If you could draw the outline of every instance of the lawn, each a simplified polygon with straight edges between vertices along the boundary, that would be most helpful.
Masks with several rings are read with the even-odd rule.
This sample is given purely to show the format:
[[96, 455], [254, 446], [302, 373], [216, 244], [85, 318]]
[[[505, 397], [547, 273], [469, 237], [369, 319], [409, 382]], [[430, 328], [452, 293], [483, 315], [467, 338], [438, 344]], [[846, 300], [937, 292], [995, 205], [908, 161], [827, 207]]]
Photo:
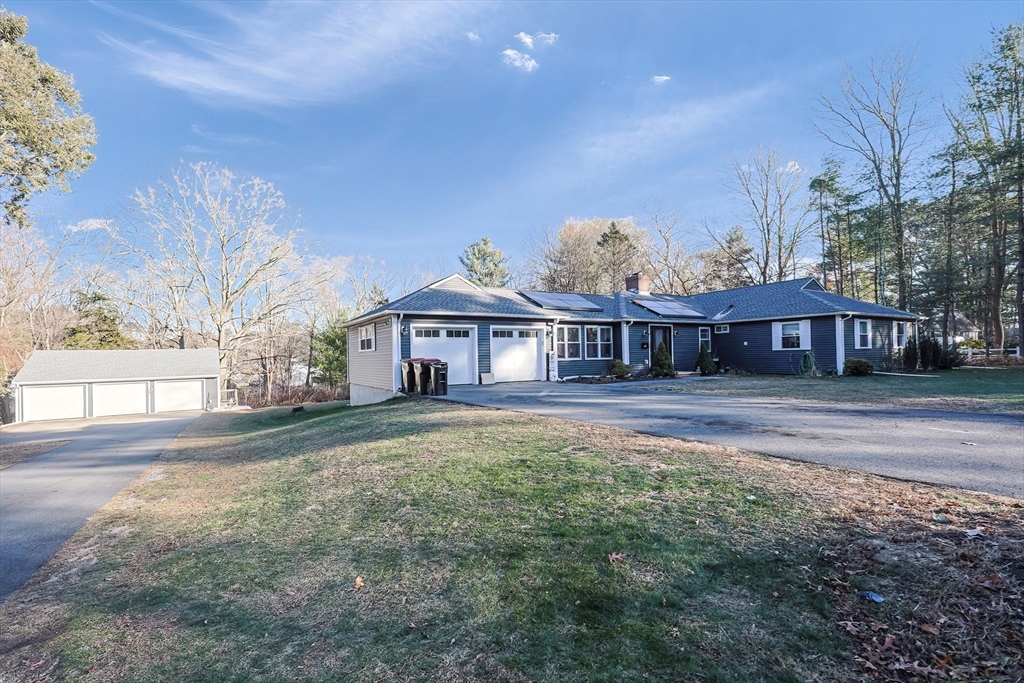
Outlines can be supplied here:
[[[621, 430], [416, 398], [360, 408], [204, 415], [140, 478], [91, 519], [44, 569], [0, 606], [0, 680], [255, 681], [820, 681], [957, 679], [1011, 681], [1023, 676], [1024, 509], [1018, 501], [906, 483]], [[881, 605], [856, 598], [856, 590], [872, 590], [887, 598]]]
[[1024, 366], [1012, 366], [998, 369], [979, 369], [968, 367], [926, 374], [936, 377], [923, 376], [813, 377], [787, 376], [729, 375], [707, 380], [648, 385], [643, 388], [689, 393], [701, 393], [756, 397], [765, 397], [930, 409], [1004, 413], [1024, 413]]

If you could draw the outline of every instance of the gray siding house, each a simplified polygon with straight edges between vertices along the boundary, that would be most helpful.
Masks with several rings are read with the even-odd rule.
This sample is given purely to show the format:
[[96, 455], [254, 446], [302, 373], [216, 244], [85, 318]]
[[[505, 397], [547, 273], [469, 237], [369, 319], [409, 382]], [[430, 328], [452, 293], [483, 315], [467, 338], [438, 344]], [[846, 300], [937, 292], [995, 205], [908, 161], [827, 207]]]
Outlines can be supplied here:
[[650, 367], [654, 351], [662, 342], [669, 348], [677, 371], [693, 371], [702, 345], [708, 346], [723, 367], [772, 374], [797, 373], [803, 356], [810, 352], [823, 371], [841, 374], [847, 357], [879, 362], [905, 343], [917, 317], [906, 312], [827, 293], [813, 277], [691, 296], [651, 294], [648, 279], [639, 273], [627, 277], [625, 289], [610, 295], [557, 293], [480, 287], [455, 274], [349, 321], [349, 373], [353, 406], [394, 397], [401, 387], [401, 360], [416, 357], [440, 358], [449, 364], [449, 385], [515, 381], [545, 381], [607, 374], [613, 360], [619, 359], [640, 373]]

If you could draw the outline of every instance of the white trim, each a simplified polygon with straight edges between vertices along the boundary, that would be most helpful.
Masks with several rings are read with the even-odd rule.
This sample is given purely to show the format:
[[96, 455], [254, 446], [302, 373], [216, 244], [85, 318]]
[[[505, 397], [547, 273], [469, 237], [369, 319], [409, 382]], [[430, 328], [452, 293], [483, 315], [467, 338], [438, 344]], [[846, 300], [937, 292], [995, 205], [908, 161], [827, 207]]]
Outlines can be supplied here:
[[[374, 352], [376, 349], [376, 321], [357, 327], [357, 334], [358, 352]], [[363, 348], [363, 341], [366, 340], [370, 341], [369, 348]], [[370, 332], [369, 336], [364, 339], [363, 331], [368, 329]]]
[[670, 330], [669, 338], [670, 346], [669, 350], [674, 366], [675, 360], [674, 341], [675, 331], [673, 323], [648, 323], [648, 356], [647, 367], [653, 367], [653, 354], [656, 350], [653, 344], [653, 336], [652, 329], [654, 326], [663, 327], [668, 327]]
[[401, 390], [402, 383], [401, 346], [401, 323], [400, 316], [396, 315], [392, 317], [392, 349], [393, 371], [393, 391], [397, 392]]
[[[476, 351], [473, 355], [473, 365], [471, 377], [471, 384], [480, 384], [479, 360], [480, 352], [480, 345], [477, 325], [468, 323], [464, 324], [446, 324], [448, 323], [432, 324], [428, 323], [414, 324], [410, 323], [409, 327], [410, 343], [410, 355], [415, 329], [433, 328], [467, 329], [471, 330], [470, 338], [473, 343], [473, 347]], [[490, 343], [488, 337], [488, 348], [490, 348]]]
[[471, 286], [479, 291], [482, 291], [481, 287], [467, 279], [467, 278], [458, 273], [455, 273], [427, 285], [416, 291], [421, 291], [424, 289], [432, 288], [454, 279], [457, 279]]
[[[873, 337], [872, 320], [869, 318], [854, 318], [854, 348], [858, 350], [869, 350], [873, 348]], [[860, 323], [867, 323], [867, 332], [868, 342], [866, 346], [861, 344], [860, 338], [861, 334], [860, 329]]]
[[[909, 326], [906, 321], [898, 320], [892, 320], [892, 347], [894, 351], [905, 347], [909, 334]], [[902, 323], [904, 325], [903, 344], [898, 344], [899, 338], [897, 331], [897, 326]]]
[[[566, 336], [566, 341], [562, 342], [566, 345], [566, 357], [559, 360], [563, 362], [571, 362], [585, 360], [584, 355], [584, 336], [583, 325], [562, 325], [560, 324], [555, 327], [553, 342], [553, 351], [557, 359], [557, 350], [558, 343], [557, 336], [559, 329], [565, 329], [576, 328], [579, 333], [579, 342], [569, 342], [567, 333]], [[580, 348], [580, 355], [577, 357], [568, 357], [568, 347], [570, 343], [578, 343]]]
[[836, 353], [837, 375], [842, 375], [845, 362], [845, 337], [844, 320], [841, 314], [835, 316]]
[[[583, 325], [583, 333], [581, 339], [583, 346], [583, 356], [582, 360], [614, 360], [614, 333], [612, 325], [604, 325], [594, 324], [592, 325]], [[598, 349], [598, 355], [594, 357], [589, 356], [586, 350], [586, 346], [588, 343], [586, 339], [586, 332], [588, 328], [596, 328], [598, 331], [598, 337], [597, 341]], [[610, 351], [607, 357], [600, 355], [600, 348], [603, 343], [600, 338], [601, 333], [601, 329], [608, 329], [610, 334], [610, 339], [608, 343], [610, 347]]]
[[621, 328], [621, 354], [623, 363], [628, 366], [630, 364], [629, 355], [629, 329], [631, 323], [624, 321], [620, 322]]
[[[714, 327], [714, 334], [730, 334], [730, 324], [715, 324]], [[723, 327], [725, 329], [719, 329]]]
[[707, 335], [708, 351], [711, 352], [711, 332], [712, 328], [709, 326], [698, 326], [698, 351], [700, 351], [702, 344], [702, 342], [706, 340], [701, 339], [701, 333], [703, 330], [707, 330]]

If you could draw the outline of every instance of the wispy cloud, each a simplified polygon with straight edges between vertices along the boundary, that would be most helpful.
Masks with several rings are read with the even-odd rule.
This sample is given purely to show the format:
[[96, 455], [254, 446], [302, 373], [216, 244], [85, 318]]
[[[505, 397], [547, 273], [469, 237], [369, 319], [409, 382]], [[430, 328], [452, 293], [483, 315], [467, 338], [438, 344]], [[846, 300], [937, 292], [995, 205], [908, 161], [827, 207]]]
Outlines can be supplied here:
[[649, 80], [656, 85], [660, 85], [665, 83], [671, 80], [671, 77], [666, 75], [658, 75], [653, 77]]
[[521, 41], [526, 48], [532, 50], [534, 47], [533, 37], [528, 34], [521, 32], [513, 36]]
[[501, 54], [505, 64], [526, 72], [531, 72], [538, 68], [539, 64], [530, 55], [525, 54], [513, 49], [506, 49]]
[[466, 32], [466, 37], [472, 42], [477, 43], [481, 43], [482, 41], [481, 37], [474, 31]]
[[786, 171], [791, 174], [796, 174], [804, 172], [804, 170], [797, 161], [793, 160], [793, 161], [788, 162], [785, 168]]
[[99, 230], [111, 230], [114, 226], [113, 222], [109, 220], [103, 219], [89, 218], [67, 226], [68, 232], [75, 233]]
[[177, 89], [217, 104], [299, 106], [314, 103], [350, 99], [364, 92], [401, 79], [445, 55], [452, 40], [459, 35], [455, 28], [483, 6], [467, 3], [288, 3], [274, 1], [258, 6], [223, 3], [197, 5], [211, 16], [203, 31], [192, 31], [107, 5], [98, 5], [110, 12], [134, 20], [156, 31], [158, 37], [136, 43], [113, 35], [100, 34], [102, 40], [128, 57], [130, 69], [165, 87]]
[[538, 40], [549, 45], [552, 44], [558, 40], [559, 35], [554, 33], [548, 33], [538, 32], [533, 36]]
[[200, 146], [190, 144], [186, 144], [181, 147], [180, 151], [187, 154], [207, 154], [211, 153], [211, 150]]
[[261, 146], [266, 144], [261, 138], [247, 135], [217, 133], [206, 130], [200, 124], [196, 123], [191, 126], [191, 131], [196, 134], [206, 139], [217, 142], [234, 145], [253, 146]]

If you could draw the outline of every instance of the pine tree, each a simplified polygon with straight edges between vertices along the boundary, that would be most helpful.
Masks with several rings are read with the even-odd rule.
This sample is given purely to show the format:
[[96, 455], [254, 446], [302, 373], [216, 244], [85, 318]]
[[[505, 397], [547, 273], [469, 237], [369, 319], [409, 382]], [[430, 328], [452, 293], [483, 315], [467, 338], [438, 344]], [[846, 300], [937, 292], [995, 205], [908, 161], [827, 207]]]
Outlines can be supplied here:
[[485, 287], [506, 287], [510, 276], [504, 255], [502, 250], [495, 247], [487, 236], [467, 247], [459, 259], [464, 268], [467, 279], [476, 284]]
[[88, 293], [78, 292], [73, 308], [78, 315], [77, 323], [67, 328], [64, 333], [63, 346], [67, 349], [131, 349], [137, 346], [135, 342], [120, 332], [116, 312], [108, 296], [98, 292]]
[[615, 291], [622, 288], [626, 276], [633, 271], [638, 253], [638, 249], [628, 234], [621, 230], [614, 219], [606, 230], [600, 235], [597, 244], [601, 260], [602, 269], [607, 280], [609, 291]]
[[313, 341], [313, 352], [311, 360], [314, 370], [314, 376], [317, 383], [335, 386], [346, 383], [348, 377], [347, 372], [348, 339], [343, 317], [339, 317], [332, 320], [325, 329], [316, 334]]

